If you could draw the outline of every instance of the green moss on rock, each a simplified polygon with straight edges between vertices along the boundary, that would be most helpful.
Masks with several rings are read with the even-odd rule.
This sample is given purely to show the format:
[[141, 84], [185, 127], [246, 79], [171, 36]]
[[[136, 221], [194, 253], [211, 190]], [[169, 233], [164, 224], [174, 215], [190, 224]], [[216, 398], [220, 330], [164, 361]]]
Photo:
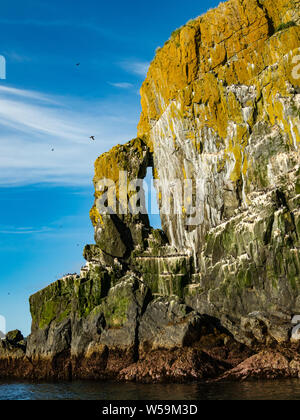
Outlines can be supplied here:
[[292, 21], [290, 21], [286, 23], [282, 23], [277, 27], [275, 32], [279, 32], [283, 30], [288, 29], [288, 28], [297, 26], [296, 22]]
[[59, 323], [73, 315], [76, 314], [80, 317], [86, 317], [100, 302], [102, 298], [106, 296], [110, 287], [110, 277], [106, 271], [97, 266], [89, 270], [86, 278], [81, 278], [78, 276], [70, 276], [57, 281], [41, 291], [30, 297], [30, 307], [32, 318], [32, 324], [34, 329], [38, 328], [45, 329], [53, 322]]

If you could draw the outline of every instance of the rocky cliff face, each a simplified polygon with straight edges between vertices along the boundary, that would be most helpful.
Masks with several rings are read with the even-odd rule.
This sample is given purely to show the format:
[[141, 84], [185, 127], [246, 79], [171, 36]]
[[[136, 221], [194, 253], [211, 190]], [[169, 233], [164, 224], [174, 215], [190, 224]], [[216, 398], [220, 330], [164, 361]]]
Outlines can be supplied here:
[[[90, 212], [95, 231], [95, 244], [86, 246], [84, 253], [87, 263], [80, 274], [64, 278], [31, 297], [32, 331], [27, 347], [27, 356], [40, 376], [51, 375], [86, 377], [118, 376], [123, 379], [150, 380], [182, 380], [216, 376], [234, 366], [251, 354], [266, 347], [289, 348], [290, 354], [285, 356], [285, 375], [298, 375], [297, 343], [291, 344], [292, 317], [300, 314], [300, 177], [299, 164], [300, 118], [300, 33], [299, 0], [230, 0], [177, 30], [157, 53], [141, 90], [142, 114], [138, 129], [138, 138], [99, 157], [95, 165], [95, 204]], [[130, 188], [124, 197], [122, 186], [131, 187], [135, 178], [145, 178], [147, 167], [152, 167], [157, 186], [163, 231], [151, 229], [145, 212], [127, 213], [125, 208], [134, 196]], [[112, 197], [114, 191], [113, 214], [102, 214], [98, 203]], [[140, 210], [144, 208], [143, 195], [140, 194]], [[103, 186], [103, 178], [114, 182]]]
[[278, 177], [296, 168], [298, 160], [299, 124], [299, 80], [294, 78], [294, 60], [299, 52], [299, 31], [296, 25], [280, 31], [275, 31], [283, 22], [292, 21], [296, 24], [299, 20], [299, 3], [288, 1], [277, 2], [269, 1], [248, 0], [227, 2], [174, 32], [169, 41], [157, 53], [141, 90], [143, 111], [139, 125], [139, 135], [146, 137], [146, 142], [153, 151], [155, 176], [163, 181], [159, 197], [167, 196], [170, 183], [177, 179], [193, 179], [198, 189], [197, 202], [193, 203], [197, 208], [196, 218], [188, 217], [189, 210], [182, 201], [181, 193], [173, 198], [175, 208], [184, 208], [181, 214], [176, 217], [162, 214], [162, 223], [171, 243], [178, 251], [191, 249], [199, 259], [209, 231], [246, 209], [255, 204], [255, 193], [264, 194], [280, 185]]

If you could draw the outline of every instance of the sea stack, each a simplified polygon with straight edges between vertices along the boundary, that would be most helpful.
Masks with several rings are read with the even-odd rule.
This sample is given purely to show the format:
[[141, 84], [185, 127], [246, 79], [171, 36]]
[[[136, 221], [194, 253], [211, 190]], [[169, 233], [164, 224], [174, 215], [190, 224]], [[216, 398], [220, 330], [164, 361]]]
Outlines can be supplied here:
[[[136, 138], [122, 145], [118, 145], [98, 158], [95, 164], [95, 203], [90, 213], [95, 232], [95, 243], [85, 246], [84, 255], [87, 262], [79, 274], [66, 276], [30, 297], [32, 330], [27, 342], [0, 343], [0, 376], [13, 376], [12, 369], [6, 370], [11, 350], [16, 376], [42, 379], [109, 378], [146, 382], [183, 381], [214, 378], [275, 377], [298, 377], [300, 370], [299, 343], [292, 319], [300, 313], [300, 28], [299, 3], [291, 0], [229, 0], [176, 30], [162, 48], [158, 49], [141, 88], [142, 111]], [[125, 212], [120, 191], [121, 174], [127, 173], [126, 184], [145, 177], [149, 166], [159, 186], [157, 193], [161, 212], [162, 230], [152, 229], [147, 214]], [[116, 211], [112, 214], [101, 214], [98, 204], [103, 192], [99, 186], [104, 178], [116, 184]], [[170, 194], [170, 187], [179, 180], [188, 187], [187, 179], [191, 181], [190, 199], [183, 202], [181, 194]], [[165, 212], [165, 196], [169, 197], [170, 208], [182, 210]]]

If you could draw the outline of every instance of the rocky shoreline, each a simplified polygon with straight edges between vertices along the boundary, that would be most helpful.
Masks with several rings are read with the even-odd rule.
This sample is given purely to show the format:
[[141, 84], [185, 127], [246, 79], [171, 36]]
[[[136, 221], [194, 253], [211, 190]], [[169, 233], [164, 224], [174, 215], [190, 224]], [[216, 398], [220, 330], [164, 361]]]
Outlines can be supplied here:
[[[154, 350], [141, 356], [138, 361], [134, 361], [134, 351], [109, 350], [106, 346], [98, 347], [81, 357], [72, 356], [67, 352], [51, 357], [26, 357], [26, 345], [19, 331], [14, 331], [8, 334], [8, 338], [0, 343], [0, 379], [8, 379], [42, 381], [102, 380], [114, 380], [120, 382], [155, 383], [189, 383], [197, 381], [201, 382], [285, 379], [290, 378], [300, 378], [300, 344], [290, 344], [274, 345], [269, 348], [251, 350], [246, 346], [235, 341], [231, 336], [219, 331], [204, 336], [190, 347]], [[18, 334], [20, 341], [9, 339], [10, 334]]]

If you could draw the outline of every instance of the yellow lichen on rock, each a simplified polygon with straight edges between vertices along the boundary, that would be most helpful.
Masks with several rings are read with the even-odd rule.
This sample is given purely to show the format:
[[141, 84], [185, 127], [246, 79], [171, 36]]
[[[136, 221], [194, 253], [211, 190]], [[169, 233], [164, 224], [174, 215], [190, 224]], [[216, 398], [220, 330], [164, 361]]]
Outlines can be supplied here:
[[[259, 159], [254, 163], [254, 145], [265, 132], [277, 133], [282, 142], [282, 152], [287, 153], [285, 161], [293, 160], [295, 150], [299, 153], [299, 130], [300, 30], [299, 1], [289, 0], [274, 1], [270, 0], [230, 0], [188, 23], [174, 32], [169, 40], [157, 53], [149, 69], [147, 77], [141, 89], [142, 114], [138, 127], [138, 135], [143, 137], [153, 152], [156, 177], [165, 181], [166, 188], [160, 194], [167, 194], [168, 181], [187, 178], [201, 181], [203, 197], [200, 201], [201, 216], [197, 234], [186, 231], [180, 215], [175, 221], [162, 214], [163, 225], [169, 227], [168, 235], [173, 245], [186, 246], [198, 236], [203, 238], [206, 230], [222, 221], [217, 215], [226, 214], [221, 208], [226, 196], [224, 190], [232, 191], [232, 201], [246, 206], [252, 201], [247, 195], [253, 181], [253, 170]], [[204, 204], [213, 182], [218, 185], [215, 202]], [[274, 182], [273, 173], [269, 168], [269, 178], [263, 179], [266, 184]]]
[[274, 33], [279, 24], [293, 18], [295, 22], [299, 22], [299, 2], [284, 0], [279, 2], [251, 0], [246, 1], [236, 0], [231, 0], [208, 12], [204, 15], [190, 22], [176, 33], [157, 54], [150, 66], [147, 78], [141, 89], [142, 114], [138, 129], [139, 136], [148, 134], [155, 120], [156, 122], [172, 100], [178, 99], [182, 92], [192, 84], [193, 103], [197, 103], [200, 96], [205, 104], [207, 97], [211, 103], [218, 98], [218, 82], [221, 80], [228, 85], [237, 84], [249, 84], [268, 66], [276, 62], [292, 49], [299, 47], [299, 27], [295, 26], [278, 33]]
[[[162, 222], [172, 245], [182, 250], [191, 246], [195, 251], [208, 231], [239, 207], [248, 206], [251, 202], [250, 194], [255, 188], [273, 185], [281, 172], [277, 169], [288, 170], [295, 162], [295, 154], [299, 156], [300, 57], [299, 0], [229, 0], [176, 30], [162, 48], [158, 50], [150, 66], [147, 77], [141, 88], [142, 113], [138, 127], [138, 138], [122, 146], [117, 146], [96, 161], [94, 180], [97, 200], [97, 182], [102, 178], [110, 178], [116, 183], [118, 199], [119, 170], [127, 171], [131, 180], [145, 174], [145, 148], [151, 155], [154, 178], [163, 182], [158, 191], [160, 205], [169, 193], [169, 184], [175, 181], [189, 179], [198, 184], [198, 218], [193, 228], [185, 228], [187, 214], [175, 216], [161, 214]], [[102, 226], [95, 206], [91, 212], [92, 223]], [[181, 197], [177, 197], [176, 208], [184, 208]], [[274, 145], [268, 146], [265, 142], [268, 138]], [[258, 154], [263, 143], [263, 150]], [[141, 167], [144, 173], [139, 173]]]
[[[103, 225], [102, 217], [97, 210], [96, 202], [106, 191], [99, 191], [98, 182], [106, 180], [110, 183], [114, 189], [117, 201], [119, 198], [120, 178], [120, 172], [126, 172], [126, 183], [125, 188], [127, 188], [131, 180], [141, 178], [145, 175], [145, 171], [147, 166], [148, 153], [148, 149], [144, 142], [141, 138], [136, 138], [124, 145], [118, 145], [112, 148], [109, 152], [105, 153], [98, 158], [95, 163], [95, 174], [94, 178], [95, 194], [95, 203], [90, 212], [90, 217], [93, 224], [96, 227], [99, 223]], [[127, 194], [125, 198], [127, 199]]]

